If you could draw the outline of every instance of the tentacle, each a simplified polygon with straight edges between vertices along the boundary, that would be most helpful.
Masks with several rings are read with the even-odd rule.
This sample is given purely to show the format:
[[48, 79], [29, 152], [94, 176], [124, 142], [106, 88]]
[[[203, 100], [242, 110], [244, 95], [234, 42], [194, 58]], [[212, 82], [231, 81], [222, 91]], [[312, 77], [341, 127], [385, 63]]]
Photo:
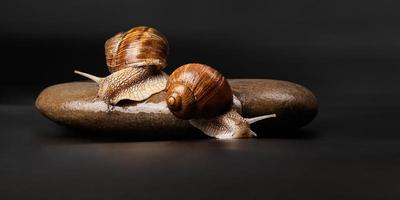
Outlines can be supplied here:
[[103, 78], [99, 77], [83, 72], [76, 70], [74, 70], [74, 74], [75, 73], [90, 79], [99, 84], [100, 82]]
[[275, 118], [276, 116], [276, 114], [268, 114], [270, 115], [256, 116], [258, 117], [248, 118], [243, 118], [248, 122], [246, 123], [252, 124], [259, 121], [270, 118]]

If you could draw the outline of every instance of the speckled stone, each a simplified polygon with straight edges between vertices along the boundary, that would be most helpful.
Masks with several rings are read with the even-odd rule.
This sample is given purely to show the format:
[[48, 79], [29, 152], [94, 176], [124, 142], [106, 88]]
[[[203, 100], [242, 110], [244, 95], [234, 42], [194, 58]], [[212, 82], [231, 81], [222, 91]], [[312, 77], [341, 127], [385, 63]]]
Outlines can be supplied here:
[[[165, 91], [154, 95], [144, 102], [133, 102], [129, 101], [123, 102], [119, 106], [109, 107], [103, 102], [96, 99], [97, 85], [91, 82], [72, 82], [50, 86], [41, 92], [36, 101], [36, 107], [42, 114], [51, 120], [63, 125], [71, 127], [107, 131], [121, 131], [142, 134], [160, 134], [164, 135], [185, 134], [198, 134], [199, 131], [194, 128], [186, 121], [178, 119], [171, 114], [168, 109], [165, 102]], [[252, 128], [256, 129], [259, 136], [267, 136], [270, 131], [292, 129], [299, 128], [311, 122], [317, 114], [318, 107], [316, 98], [309, 90], [297, 84], [285, 81], [262, 79], [231, 79], [229, 81], [234, 91], [240, 102], [236, 102], [236, 105], [241, 106], [242, 117], [253, 117], [261, 115], [276, 113], [278, 117], [271, 119], [263, 120], [252, 125]]]

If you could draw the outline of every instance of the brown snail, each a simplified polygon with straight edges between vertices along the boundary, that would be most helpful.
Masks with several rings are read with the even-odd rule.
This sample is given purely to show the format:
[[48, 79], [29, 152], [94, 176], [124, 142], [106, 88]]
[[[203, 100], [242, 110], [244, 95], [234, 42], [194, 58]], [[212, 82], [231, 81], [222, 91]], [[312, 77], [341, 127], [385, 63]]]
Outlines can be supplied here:
[[98, 96], [101, 99], [112, 105], [116, 104], [122, 100], [128, 100], [141, 101], [146, 99], [152, 95], [165, 89], [168, 77], [165, 73], [161, 71], [167, 65], [166, 61], [169, 51], [168, 41], [160, 32], [153, 28], [142, 26], [133, 28], [126, 32], [119, 33], [106, 41], [105, 46], [106, 63], [111, 74], [109, 76], [102, 78], [78, 71], [74, 72], [95, 81], [99, 85]]
[[275, 114], [261, 116], [253, 118], [244, 118], [232, 107], [233, 99], [233, 92], [227, 80], [216, 70], [209, 66], [203, 64], [193, 63], [184, 65], [175, 70], [170, 76], [168, 80], [166, 89], [167, 93], [166, 98], [167, 105], [171, 112], [177, 117], [183, 119], [188, 119], [191, 124], [202, 131], [207, 135], [221, 139], [253, 137], [257, 135], [250, 129], [250, 124], [268, 118], [275, 117]]

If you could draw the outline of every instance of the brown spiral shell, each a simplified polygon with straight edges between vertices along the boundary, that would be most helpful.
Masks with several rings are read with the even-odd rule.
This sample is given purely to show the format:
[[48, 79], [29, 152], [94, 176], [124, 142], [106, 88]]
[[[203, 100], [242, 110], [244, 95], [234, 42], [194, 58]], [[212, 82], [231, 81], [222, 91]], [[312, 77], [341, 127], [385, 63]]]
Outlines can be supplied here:
[[113, 73], [127, 67], [150, 66], [154, 66], [158, 69], [164, 68], [167, 64], [166, 60], [169, 52], [169, 47], [167, 39], [160, 32], [153, 28], [144, 26], [140, 26], [131, 29], [125, 32], [120, 32], [106, 41], [105, 46], [106, 61], [109, 71]]
[[233, 101], [233, 95], [231, 87], [223, 76], [216, 70], [209, 66], [203, 64], [194, 63], [181, 66], [172, 73], [169, 78], [166, 89], [167, 93], [166, 97], [167, 105], [171, 112], [177, 117], [183, 119], [210, 118], [222, 114], [230, 109]]

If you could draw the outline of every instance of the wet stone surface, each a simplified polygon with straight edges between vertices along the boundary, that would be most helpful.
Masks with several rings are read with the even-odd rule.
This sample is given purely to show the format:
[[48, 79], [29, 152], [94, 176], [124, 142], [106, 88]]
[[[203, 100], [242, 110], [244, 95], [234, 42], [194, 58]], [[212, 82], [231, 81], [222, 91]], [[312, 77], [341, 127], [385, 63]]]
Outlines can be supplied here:
[[[152, 96], [147, 101], [139, 102], [125, 101], [114, 107], [110, 107], [102, 101], [96, 99], [97, 85], [91, 82], [71, 82], [51, 86], [43, 90], [38, 97], [36, 101], [36, 107], [42, 114], [51, 120], [65, 126], [84, 129], [88, 129], [96, 131], [119, 131], [128, 132], [132, 134], [152, 134], [174, 136], [172, 135], [193, 134], [200, 134], [200, 132], [194, 128], [186, 121], [175, 118], [169, 111], [165, 102], [165, 92], [161, 92]], [[313, 120], [317, 113], [318, 109], [317, 101], [314, 95], [307, 89], [297, 84], [285, 81], [262, 79], [230, 79], [229, 81], [239, 101], [236, 100], [235, 105], [241, 108], [242, 116], [247, 117], [253, 117], [261, 115], [276, 113], [278, 117], [258, 122], [252, 125], [252, 129], [256, 131], [259, 136], [267, 136], [272, 131], [276, 131], [296, 129], [306, 125]]]

